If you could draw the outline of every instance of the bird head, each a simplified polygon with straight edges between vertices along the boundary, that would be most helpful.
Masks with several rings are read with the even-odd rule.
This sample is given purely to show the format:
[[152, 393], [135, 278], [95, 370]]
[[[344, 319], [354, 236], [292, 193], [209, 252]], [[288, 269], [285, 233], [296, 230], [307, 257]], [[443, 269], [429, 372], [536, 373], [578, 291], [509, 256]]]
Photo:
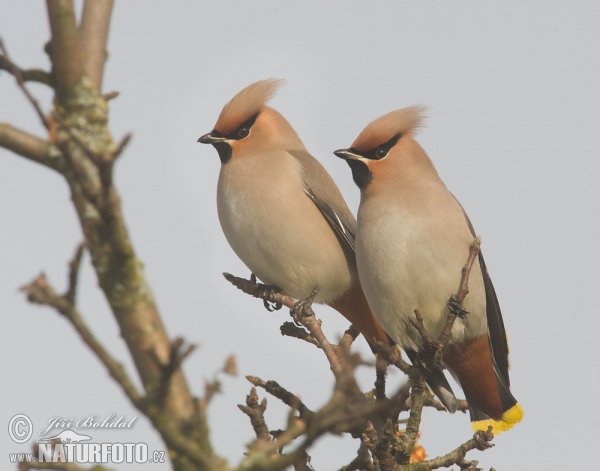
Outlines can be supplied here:
[[346, 160], [351, 169], [354, 181], [361, 190], [367, 188], [374, 179], [385, 177], [390, 171], [390, 167], [409, 167], [415, 144], [420, 149], [412, 137], [422, 124], [424, 108], [419, 105], [396, 110], [384, 115], [367, 125], [355, 140], [350, 148], [337, 150], [333, 153], [339, 157]]
[[200, 137], [197, 141], [204, 144], [212, 144], [216, 149], [223, 164], [229, 162], [232, 158], [258, 151], [263, 147], [281, 144], [288, 145], [288, 149], [304, 147], [296, 133], [282, 115], [265, 104], [274, 96], [278, 88], [283, 84], [283, 80], [268, 79], [253, 83], [242, 90], [236, 95], [224, 106], [212, 131]]

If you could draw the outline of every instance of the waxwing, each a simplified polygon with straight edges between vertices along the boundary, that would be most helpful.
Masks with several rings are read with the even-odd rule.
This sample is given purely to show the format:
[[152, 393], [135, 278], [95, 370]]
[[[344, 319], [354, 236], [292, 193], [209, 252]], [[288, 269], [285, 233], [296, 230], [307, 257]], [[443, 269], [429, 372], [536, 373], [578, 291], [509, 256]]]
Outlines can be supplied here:
[[314, 288], [319, 288], [314, 302], [327, 304], [339, 312], [358, 328], [373, 348], [378, 341], [388, 343], [390, 339], [375, 319], [368, 306], [357, 275], [354, 248], [356, 221], [346, 204], [337, 186], [324, 168], [308, 151], [290, 124], [280, 113], [265, 105], [281, 84], [281, 80], [268, 79], [254, 83], [245, 88], [225, 105], [212, 131], [198, 139], [199, 143], [212, 144], [218, 152], [222, 164], [218, 180], [217, 195], [218, 215], [222, 229], [231, 247], [248, 268], [266, 284], [274, 285], [293, 298], [306, 299]]
[[[361, 194], [356, 233], [356, 254], [359, 276], [370, 307], [384, 330], [414, 359], [422, 343], [422, 339], [409, 320], [419, 308], [427, 331], [437, 339], [447, 319], [449, 297], [458, 291], [462, 268], [466, 263], [475, 232], [461, 205], [445, 186], [428, 156], [413, 137], [423, 120], [423, 108], [416, 106], [393, 111], [370, 123], [359, 135], [350, 148], [336, 151], [337, 156], [346, 160]], [[457, 318], [452, 330], [453, 342], [443, 356], [445, 364], [460, 384], [468, 401], [473, 430], [486, 430], [491, 424], [494, 435], [509, 429], [522, 419], [523, 410], [510, 391], [507, 337], [497, 297], [480, 251], [469, 277], [469, 292], [463, 303], [468, 315]]]

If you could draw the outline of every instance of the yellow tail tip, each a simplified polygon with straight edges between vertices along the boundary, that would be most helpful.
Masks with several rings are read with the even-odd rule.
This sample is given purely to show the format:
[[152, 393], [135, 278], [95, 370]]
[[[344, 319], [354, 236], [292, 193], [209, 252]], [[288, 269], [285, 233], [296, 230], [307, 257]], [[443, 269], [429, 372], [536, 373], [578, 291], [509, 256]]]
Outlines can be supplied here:
[[523, 417], [523, 410], [520, 404], [517, 403], [509, 409], [503, 413], [501, 420], [489, 419], [471, 422], [472, 427], [474, 431], [482, 430], [483, 431], [487, 431], [488, 427], [492, 425], [492, 434], [497, 435], [508, 430], [521, 421]]

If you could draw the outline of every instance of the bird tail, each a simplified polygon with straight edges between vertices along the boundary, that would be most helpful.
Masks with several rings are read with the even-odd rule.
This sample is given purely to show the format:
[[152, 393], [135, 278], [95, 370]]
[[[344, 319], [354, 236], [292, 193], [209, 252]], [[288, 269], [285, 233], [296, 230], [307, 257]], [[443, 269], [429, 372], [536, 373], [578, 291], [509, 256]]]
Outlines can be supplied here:
[[511, 393], [506, 381], [500, 373], [493, 357], [487, 334], [460, 346], [449, 349], [444, 356], [444, 361], [463, 389], [469, 408], [473, 430], [487, 430], [490, 425], [495, 436], [496, 435], [510, 429], [523, 419], [523, 410], [521, 406]]

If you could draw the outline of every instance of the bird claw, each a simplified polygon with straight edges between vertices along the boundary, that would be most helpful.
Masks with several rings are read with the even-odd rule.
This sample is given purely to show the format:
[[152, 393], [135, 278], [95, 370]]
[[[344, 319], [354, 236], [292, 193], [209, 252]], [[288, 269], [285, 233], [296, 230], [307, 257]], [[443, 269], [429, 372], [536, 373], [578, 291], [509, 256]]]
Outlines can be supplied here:
[[275, 294], [279, 294], [283, 291], [276, 286], [263, 284], [258, 283], [255, 273], [251, 273], [250, 282], [253, 286], [254, 293], [259, 293], [259, 297], [263, 298], [263, 304], [266, 309], [270, 312], [276, 311], [281, 309], [283, 305], [280, 301], [271, 301], [272, 298], [274, 298]]
[[447, 305], [450, 311], [458, 317], [464, 319], [469, 312], [465, 310], [455, 294], [453, 294], [448, 301]]
[[294, 321], [297, 326], [301, 326], [303, 325], [299, 322], [300, 316], [305, 317], [311, 315], [315, 315], [312, 312], [311, 307], [315, 297], [318, 292], [318, 288], [314, 288], [310, 295], [306, 298], [302, 300], [297, 301], [294, 306], [290, 310], [290, 314]]
[[[283, 305], [281, 302], [276, 302], [265, 299], [263, 299], [263, 304], [266, 309], [270, 312], [273, 312], [281, 309]], [[275, 294], [275, 291], [270, 291], [269, 294]]]
[[473, 438], [475, 445], [477, 449], [483, 451], [490, 448], [494, 446], [494, 444], [490, 443], [494, 436], [492, 432], [492, 427], [490, 426], [487, 431], [479, 430], [474, 434]]

